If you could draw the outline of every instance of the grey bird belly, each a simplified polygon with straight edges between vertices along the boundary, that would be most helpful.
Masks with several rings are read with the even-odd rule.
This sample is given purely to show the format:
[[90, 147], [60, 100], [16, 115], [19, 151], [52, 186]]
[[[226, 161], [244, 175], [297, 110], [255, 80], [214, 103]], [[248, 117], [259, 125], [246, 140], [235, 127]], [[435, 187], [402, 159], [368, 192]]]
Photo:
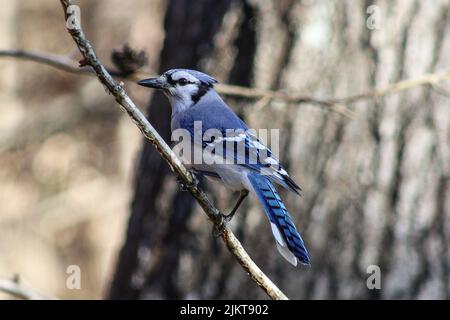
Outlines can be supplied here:
[[[248, 169], [240, 165], [233, 163], [227, 163], [226, 160], [219, 156], [204, 152], [200, 146], [195, 144], [190, 144], [191, 147], [190, 152], [184, 152], [180, 155], [183, 163], [188, 169], [193, 169], [201, 173], [204, 172], [208, 178], [212, 178], [223, 183], [228, 188], [235, 191], [245, 190], [253, 190], [247, 176]], [[220, 179], [215, 178], [205, 173], [211, 173], [220, 177]], [[196, 160], [194, 154], [196, 154], [198, 159]]]
[[245, 190], [251, 190], [247, 176], [247, 169], [241, 166], [234, 164], [216, 164], [212, 165], [200, 164], [191, 165], [195, 170], [212, 172], [216, 174], [220, 177], [220, 181], [228, 188], [235, 191]]

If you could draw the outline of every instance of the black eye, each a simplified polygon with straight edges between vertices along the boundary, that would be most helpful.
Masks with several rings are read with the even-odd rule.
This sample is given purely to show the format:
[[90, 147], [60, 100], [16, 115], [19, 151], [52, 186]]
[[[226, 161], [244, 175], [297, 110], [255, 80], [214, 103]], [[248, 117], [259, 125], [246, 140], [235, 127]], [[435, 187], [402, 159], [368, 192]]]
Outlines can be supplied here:
[[183, 86], [189, 83], [187, 79], [183, 78], [182, 78], [178, 80], [178, 84], [182, 86]]

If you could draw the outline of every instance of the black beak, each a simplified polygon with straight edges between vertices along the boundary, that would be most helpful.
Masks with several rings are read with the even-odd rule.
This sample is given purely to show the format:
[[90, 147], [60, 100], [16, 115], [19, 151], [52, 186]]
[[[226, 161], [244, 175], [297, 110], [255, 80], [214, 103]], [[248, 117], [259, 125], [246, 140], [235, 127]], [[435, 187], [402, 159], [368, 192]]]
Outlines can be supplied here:
[[165, 87], [165, 82], [163, 81], [159, 78], [151, 78], [147, 79], [144, 79], [137, 82], [139, 85], [156, 89], [164, 89]]

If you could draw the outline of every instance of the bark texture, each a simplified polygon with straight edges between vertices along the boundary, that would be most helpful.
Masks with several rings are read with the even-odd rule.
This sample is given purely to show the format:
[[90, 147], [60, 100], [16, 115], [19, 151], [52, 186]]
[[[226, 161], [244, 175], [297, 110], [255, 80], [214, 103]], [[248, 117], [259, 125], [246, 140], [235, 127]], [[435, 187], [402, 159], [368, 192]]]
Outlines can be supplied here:
[[[298, 105], [267, 101], [263, 103], [229, 98], [230, 105], [254, 128], [280, 128], [280, 159], [304, 190], [302, 199], [286, 192], [280, 192], [311, 253], [311, 268], [293, 268], [279, 256], [262, 209], [253, 198], [242, 207], [232, 223], [237, 235], [255, 261], [288, 296], [294, 299], [339, 298], [385, 299], [396, 298], [449, 298], [450, 228], [450, 107], [447, 84], [419, 87], [385, 97], [349, 104], [356, 115], [353, 120], [307, 104]], [[450, 66], [450, 9], [448, 1], [436, 0], [431, 3], [415, 0], [381, 1], [233, 1], [190, 1], [174, 0], [169, 2], [165, 20], [166, 39], [161, 53], [160, 72], [173, 67], [201, 68], [230, 83], [295, 92], [304, 92], [322, 97], [347, 96], [386, 86], [390, 83], [446, 69]], [[120, 254], [109, 298], [264, 298], [263, 293], [251, 282], [218, 241], [211, 236], [209, 223], [197, 210], [190, 195], [179, 192], [166, 167], [149, 145], [144, 144], [135, 178], [135, 191], [126, 240]], [[165, 138], [169, 138], [170, 109], [165, 97], [155, 93], [148, 110], [150, 120]], [[366, 285], [369, 265], [378, 265], [381, 271], [381, 290], [369, 290]], [[233, 206], [234, 197], [219, 186], [210, 187], [220, 209]], [[370, 5], [376, 5], [377, 16], [366, 13]]]

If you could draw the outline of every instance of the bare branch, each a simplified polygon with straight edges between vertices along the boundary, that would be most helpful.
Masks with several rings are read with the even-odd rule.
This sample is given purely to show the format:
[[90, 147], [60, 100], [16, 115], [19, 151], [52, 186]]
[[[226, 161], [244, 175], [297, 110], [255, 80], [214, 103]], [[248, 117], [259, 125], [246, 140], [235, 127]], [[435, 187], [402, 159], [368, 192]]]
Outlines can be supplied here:
[[[253, 99], [262, 99], [268, 101], [274, 99], [294, 103], [310, 103], [322, 106], [329, 107], [334, 111], [349, 118], [353, 118], [353, 112], [345, 107], [334, 102], [320, 99], [309, 96], [291, 96], [277, 92], [223, 84], [218, 84], [216, 88], [218, 92], [228, 96]], [[9, 57], [32, 61], [48, 65], [61, 70], [76, 74], [81, 74], [95, 76], [95, 73], [89, 68], [77, 66], [75, 61], [65, 56], [34, 52], [17, 49], [11, 49], [9, 50], [0, 50], [0, 57]], [[133, 73], [119, 71], [108, 68], [107, 69], [111, 76], [117, 76], [125, 79], [136, 80], [153, 76], [147, 72], [137, 71]]]
[[33, 61], [38, 63], [45, 64], [64, 71], [76, 74], [92, 74], [92, 71], [88, 68], [80, 68], [73, 59], [65, 56], [45, 53], [41, 53], [18, 49], [10, 49], [6, 50], [0, 50], [0, 57], [9, 57], [16, 58], [24, 60]]
[[0, 291], [7, 293], [15, 297], [26, 300], [57, 300], [54, 298], [48, 297], [29, 287], [21, 283], [21, 280], [17, 274], [13, 279], [0, 278]]
[[305, 95], [291, 95], [277, 91], [267, 90], [222, 84], [217, 84], [217, 91], [225, 95], [242, 98], [255, 99], [266, 101], [263, 99], [271, 100], [275, 100], [298, 104], [305, 103], [310, 103], [324, 107], [328, 107], [332, 110], [340, 114], [349, 118], [353, 118], [354, 112], [342, 105], [345, 102], [338, 102], [331, 99], [321, 99], [316, 97]]
[[[39, 63], [48, 65], [60, 70], [75, 74], [79, 74], [86, 75], [95, 76], [95, 74], [91, 68], [85, 66], [81, 66], [74, 60], [66, 56], [46, 53], [41, 53], [18, 49], [9, 49], [7, 50], [0, 50], [0, 57], [8, 57], [31, 61]], [[116, 70], [108, 69], [108, 72], [112, 75], [121, 77], [125, 78], [131, 76], [130, 72], [123, 72]], [[117, 54], [115, 50], [112, 55]], [[130, 49], [126, 45], [124, 48]]]
[[[405, 80], [391, 84], [384, 88], [376, 89], [360, 94], [338, 98], [320, 98], [308, 95], [297, 95], [285, 93], [278, 91], [268, 90], [223, 84], [217, 84], [216, 88], [219, 93], [228, 96], [241, 98], [254, 99], [266, 103], [257, 104], [259, 107], [267, 105], [270, 100], [276, 100], [296, 104], [309, 103], [315, 105], [329, 108], [333, 111], [352, 119], [355, 113], [344, 105], [363, 100], [376, 98], [389, 95], [420, 86], [428, 85], [432, 85], [438, 92], [442, 93], [437, 84], [450, 79], [450, 70], [444, 70], [444, 71], [423, 75], [419, 77]], [[46, 64], [61, 70], [76, 74], [95, 75], [90, 68], [82, 67], [78, 67], [73, 59], [63, 56], [12, 49], [10, 50], [0, 50], [0, 57], [9, 57], [33, 61], [40, 63]], [[126, 73], [108, 68], [107, 69], [110, 75], [132, 80], [136, 80], [153, 76], [147, 72], [139, 71], [132, 73]]]
[[[126, 93], [121, 84], [116, 83], [106, 69], [98, 59], [92, 46], [86, 38], [80, 26], [67, 29], [70, 34], [77, 45], [84, 58], [81, 65], [88, 65], [92, 67], [98, 78], [137, 125], [144, 135], [151, 143], [169, 165], [171, 169], [183, 182], [187, 187], [188, 191], [193, 195], [204, 210], [216, 228], [220, 228], [224, 226], [224, 230], [221, 236], [230, 251], [248, 274], [267, 294], [271, 299], [287, 299], [283, 292], [267, 277], [251, 259], [245, 251], [240, 243], [229, 228], [224, 225], [223, 217], [217, 208], [214, 207], [206, 195], [197, 185], [197, 179], [189, 172], [140, 111]], [[60, 0], [65, 14], [65, 19], [77, 19], [77, 17], [68, 12], [68, 8], [73, 2], [69, 0]]]
[[316, 97], [305, 95], [291, 95], [275, 91], [227, 85], [218, 85], [218, 90], [225, 95], [256, 99], [260, 99], [265, 97], [278, 100], [294, 103], [308, 103], [326, 105], [331, 106], [337, 104], [341, 104], [352, 103], [360, 100], [385, 96], [416, 87], [426, 85], [433, 85], [444, 81], [450, 79], [450, 70], [446, 70], [441, 72], [423, 75], [417, 78], [404, 80], [390, 85], [384, 88], [372, 90], [368, 92], [356, 95], [339, 98], [335, 98], [321, 99]]
[[385, 96], [389, 95], [420, 86], [429, 85], [435, 85], [446, 80], [450, 79], [450, 69], [435, 73], [425, 74], [419, 77], [400, 81], [387, 86], [387, 87], [380, 89], [375, 89], [371, 91], [365, 93], [341, 98], [337, 98], [333, 99], [334, 102], [341, 103], [350, 103], [361, 100], [371, 98], [376, 98]]

